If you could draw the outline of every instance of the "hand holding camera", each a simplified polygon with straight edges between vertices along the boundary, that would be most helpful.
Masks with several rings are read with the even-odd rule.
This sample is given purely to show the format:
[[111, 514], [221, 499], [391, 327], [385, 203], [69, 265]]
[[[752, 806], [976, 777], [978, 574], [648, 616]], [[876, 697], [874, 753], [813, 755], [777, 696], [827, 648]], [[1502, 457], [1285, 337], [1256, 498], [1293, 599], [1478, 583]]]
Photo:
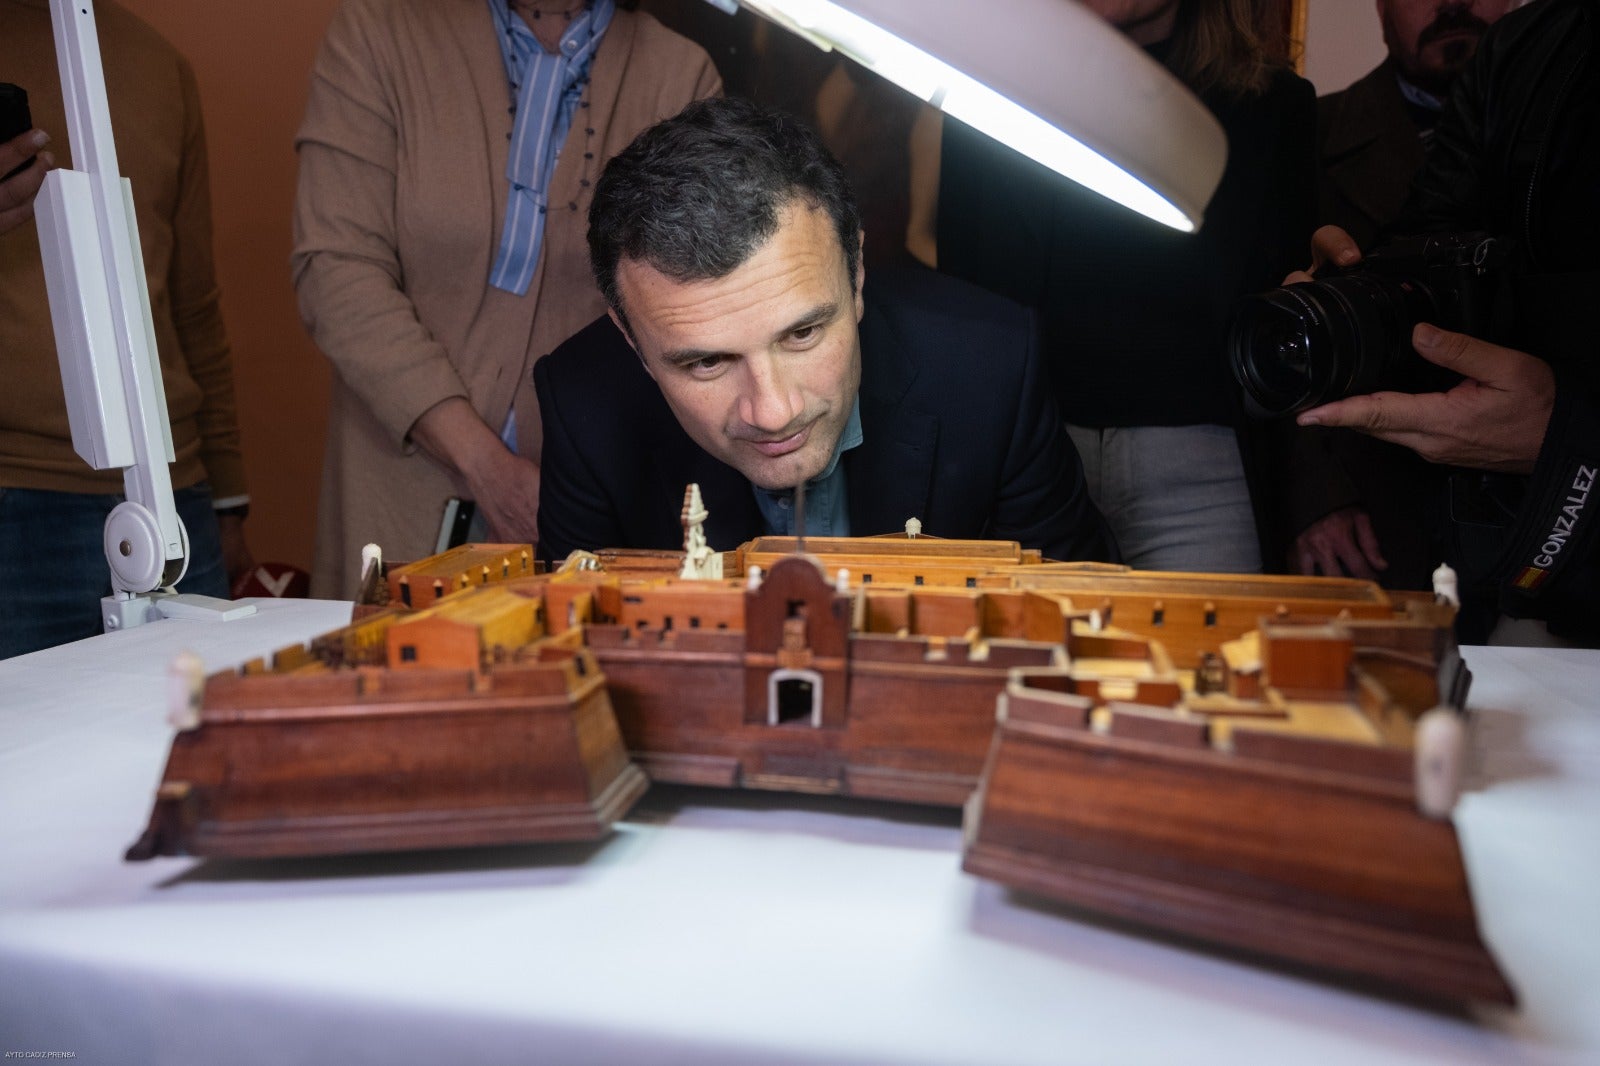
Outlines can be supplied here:
[[1304, 411], [1296, 419], [1300, 425], [1345, 426], [1409, 448], [1431, 462], [1508, 473], [1531, 473], [1554, 406], [1555, 378], [1549, 366], [1534, 356], [1420, 322], [1411, 333], [1415, 351], [1430, 363], [1458, 373], [1464, 380], [1445, 392], [1423, 393], [1383, 392], [1353, 396]]
[[1320, 275], [1241, 300], [1229, 330], [1228, 351], [1234, 375], [1244, 390], [1247, 409], [1258, 416], [1275, 417], [1349, 396], [1385, 389], [1415, 393], [1447, 390], [1456, 382], [1415, 353], [1410, 339], [1413, 325], [1422, 322], [1489, 338], [1507, 316], [1500, 299], [1505, 290], [1499, 242], [1485, 234], [1422, 235], [1397, 239], [1363, 257], [1346, 235], [1333, 227], [1324, 227], [1314, 251]]
[[1297, 412], [1299, 425], [1344, 426], [1411, 449], [1431, 462], [1509, 473], [1531, 472], [1554, 404], [1554, 376], [1547, 364], [1532, 356], [1478, 338], [1493, 333], [1504, 315], [1498, 242], [1485, 234], [1431, 235], [1399, 239], [1363, 257], [1351, 237], [1336, 227], [1326, 226], [1313, 236], [1313, 271], [1332, 276], [1291, 275], [1284, 287], [1243, 301], [1230, 330], [1228, 355], [1253, 413], [1271, 416]]
[[1361, 252], [1357, 242], [1339, 226], [1327, 225], [1318, 228], [1312, 238], [1312, 265], [1305, 271], [1292, 272], [1284, 281], [1284, 285], [1313, 282], [1317, 272], [1330, 265], [1340, 268], [1349, 268], [1361, 260]]

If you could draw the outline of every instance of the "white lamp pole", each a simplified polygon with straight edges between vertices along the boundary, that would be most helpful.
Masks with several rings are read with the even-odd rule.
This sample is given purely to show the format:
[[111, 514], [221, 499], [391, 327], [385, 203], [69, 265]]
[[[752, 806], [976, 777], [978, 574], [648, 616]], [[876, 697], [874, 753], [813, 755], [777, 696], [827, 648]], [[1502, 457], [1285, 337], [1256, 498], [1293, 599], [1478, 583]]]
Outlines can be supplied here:
[[175, 506], [169, 468], [174, 452], [130, 183], [119, 174], [92, 0], [52, 0], [51, 11], [74, 169], [54, 169], [46, 177], [36, 201], [36, 215], [57, 348], [75, 450], [96, 469], [123, 468], [126, 500], [115, 508], [105, 524], [104, 543], [114, 593], [102, 602], [106, 629], [126, 628], [163, 615], [239, 616], [255, 610], [208, 597], [178, 596], [170, 590], [187, 570], [190, 542]]

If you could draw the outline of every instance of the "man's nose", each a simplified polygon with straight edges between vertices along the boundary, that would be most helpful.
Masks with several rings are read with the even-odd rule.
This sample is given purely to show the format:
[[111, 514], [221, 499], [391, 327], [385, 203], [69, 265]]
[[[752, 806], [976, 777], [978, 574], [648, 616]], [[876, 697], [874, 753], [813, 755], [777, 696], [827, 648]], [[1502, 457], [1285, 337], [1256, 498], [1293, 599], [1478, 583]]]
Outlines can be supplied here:
[[777, 435], [790, 428], [804, 411], [804, 402], [799, 390], [783, 366], [781, 360], [767, 353], [746, 358], [748, 376], [746, 386], [740, 399], [740, 418], [750, 427], [760, 433]]

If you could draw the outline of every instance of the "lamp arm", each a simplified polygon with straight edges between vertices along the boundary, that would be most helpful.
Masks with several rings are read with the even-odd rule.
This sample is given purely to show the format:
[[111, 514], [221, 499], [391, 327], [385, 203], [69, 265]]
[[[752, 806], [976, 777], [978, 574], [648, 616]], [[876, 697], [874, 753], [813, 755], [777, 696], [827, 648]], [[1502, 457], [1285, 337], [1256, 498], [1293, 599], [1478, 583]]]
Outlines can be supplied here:
[[51, 171], [39, 193], [36, 212], [54, 330], [75, 451], [96, 469], [123, 468], [126, 501], [114, 509], [106, 524], [104, 544], [116, 600], [128, 600], [176, 583], [188, 567], [188, 537], [175, 506], [169, 466], [174, 452], [130, 183], [119, 174], [93, 6], [88, 0], [51, 0], [51, 11], [74, 169]]

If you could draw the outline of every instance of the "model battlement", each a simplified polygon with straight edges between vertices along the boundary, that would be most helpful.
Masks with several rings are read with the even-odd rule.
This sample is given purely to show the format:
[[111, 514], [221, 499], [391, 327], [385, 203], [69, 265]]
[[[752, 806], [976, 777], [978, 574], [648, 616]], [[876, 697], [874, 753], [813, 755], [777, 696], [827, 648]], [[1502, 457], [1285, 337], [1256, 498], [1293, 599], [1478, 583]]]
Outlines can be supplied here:
[[1289, 700], [1274, 690], [1267, 700], [1247, 705], [1216, 703], [1203, 707], [1191, 700], [1178, 677], [1111, 678], [1069, 667], [1013, 670], [999, 714], [1002, 725], [1040, 725], [1196, 749], [1214, 750], [1217, 754], [1277, 758], [1276, 752], [1298, 765], [1358, 772], [1410, 788], [1414, 759], [1409, 746], [1415, 715], [1385, 697], [1352, 708], [1344, 693], [1321, 700]]
[[206, 678], [196, 713], [175, 714], [179, 726], [146, 831], [127, 853], [130, 860], [181, 854], [248, 856], [305, 855], [567, 839], [591, 839], [604, 833], [647, 787], [644, 775], [626, 756], [602, 672], [592, 654], [564, 636], [530, 645], [486, 671], [477, 667], [326, 666], [309, 646], [281, 650], [274, 658], [285, 668], [271, 671], [260, 661]]
[[[972, 588], [1004, 585], [1009, 569], [1041, 564], [1040, 552], [1024, 549], [1015, 541], [945, 540], [929, 536], [910, 537], [895, 535], [861, 538], [807, 537], [802, 548], [830, 578], [844, 571], [852, 583], [864, 585], [886, 584]], [[726, 555], [722, 570], [726, 576], [744, 576], [754, 568], [768, 570], [780, 560], [801, 553], [801, 542], [793, 537], [766, 536], [755, 540]]]
[[[539, 576], [524, 571], [520, 546], [469, 546], [391, 573], [391, 590], [415, 579], [450, 581], [460, 590], [409, 610], [399, 604], [310, 643], [276, 653], [270, 672], [258, 662], [244, 674], [426, 674], [448, 689], [468, 684], [446, 678], [475, 676], [477, 686], [514, 663], [565, 656], [584, 646], [611, 677], [626, 728], [635, 705], [656, 706], [662, 695], [645, 695], [653, 670], [674, 699], [679, 687], [712, 683], [696, 671], [723, 669], [740, 685], [715, 684], [707, 691], [728, 693], [730, 723], [788, 722], [795, 717], [781, 708], [790, 691], [816, 729], [849, 729], [855, 693], [869, 675], [929, 686], [929, 699], [942, 698], [957, 669], [995, 676], [1017, 668], [1051, 667], [1067, 671], [1054, 691], [1087, 699], [1102, 713], [1114, 703], [1210, 723], [1199, 734], [1226, 744], [1236, 718], [1363, 745], [1409, 748], [1416, 715], [1448, 697], [1438, 681], [1446, 660], [1448, 610], [1416, 601], [1395, 605], [1371, 583], [1253, 576], [1149, 574], [1100, 567], [1090, 571], [1038, 562], [1012, 543], [948, 542], [926, 538], [812, 539], [807, 556], [775, 555], [792, 541], [769, 537], [734, 552], [736, 576], [713, 580], [680, 580], [665, 563], [670, 553], [609, 553], [615, 567], [637, 555], [644, 571], [597, 569], [594, 562]], [[879, 551], [894, 564], [938, 562], [961, 583], [864, 583], [828, 576], [835, 561], [872, 562]], [[312, 681], [330, 702], [382, 700], [384, 692], [431, 691], [429, 682], [356, 681]], [[280, 697], [264, 686], [249, 697], [224, 687], [207, 698], [263, 706]]]
[[390, 602], [417, 609], [428, 607], [443, 597], [486, 584], [534, 575], [536, 568], [531, 546], [524, 544], [471, 544], [459, 546], [437, 555], [392, 569], [388, 574], [387, 589]]
[[[200, 722], [231, 720], [233, 711], [294, 708], [296, 713], [307, 713], [307, 708], [383, 706], [387, 713], [405, 713], [408, 703], [460, 700], [547, 698], [571, 699], [596, 684], [603, 675], [592, 654], [582, 649], [565, 649], [558, 655], [544, 649], [529, 647], [526, 652], [502, 663], [490, 673], [473, 668], [385, 669], [377, 666], [330, 670], [311, 658], [301, 667], [283, 671], [265, 669], [257, 659], [235, 670], [217, 673], [206, 679]], [[285, 658], [290, 649], [278, 652], [278, 659]], [[308, 648], [299, 648], [299, 653], [309, 656]]]
[[604, 623], [587, 625], [583, 629], [584, 639], [591, 648], [611, 650], [643, 650], [738, 656], [744, 652], [746, 642], [742, 631], [715, 629], [688, 629], [640, 627]]

